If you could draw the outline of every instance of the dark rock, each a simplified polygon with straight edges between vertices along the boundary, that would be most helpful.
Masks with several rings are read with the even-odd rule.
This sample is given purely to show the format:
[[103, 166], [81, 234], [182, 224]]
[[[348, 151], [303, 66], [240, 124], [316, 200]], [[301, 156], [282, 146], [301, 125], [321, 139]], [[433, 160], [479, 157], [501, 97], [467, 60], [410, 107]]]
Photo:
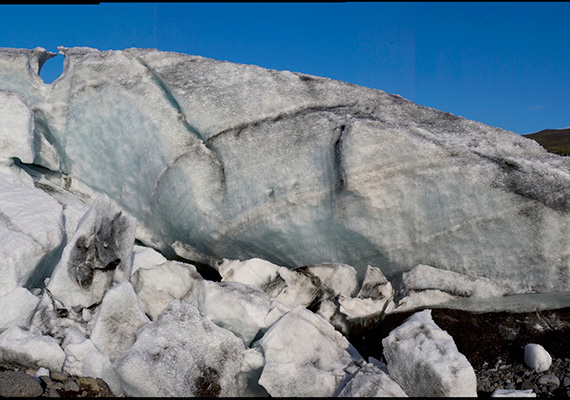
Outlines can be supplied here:
[[74, 392], [80, 391], [80, 387], [79, 386], [73, 379], [69, 378], [63, 382], [63, 389], [66, 391], [76, 391]]
[[535, 392], [537, 388], [536, 385], [529, 380], [528, 379], [524, 381], [523, 381], [521, 385], [520, 390], [526, 390], [531, 389]]
[[56, 371], [52, 371], [50, 375], [51, 375], [51, 377], [54, 381], [58, 381], [62, 382], [70, 376], [67, 373], [63, 372]]
[[40, 380], [48, 387], [53, 385], [54, 383], [54, 381], [48, 376], [39, 376]]
[[78, 383], [81, 387], [87, 390], [94, 391], [100, 391], [101, 389], [96, 379], [89, 377], [83, 377], [79, 378]]
[[32, 376], [20, 371], [0, 371], [0, 397], [40, 397], [43, 393], [43, 389], [39, 381]]
[[540, 376], [537, 381], [538, 384], [543, 385], [554, 386], [554, 390], [560, 386], [560, 380], [554, 375], [550, 374], [546, 374], [541, 376]]

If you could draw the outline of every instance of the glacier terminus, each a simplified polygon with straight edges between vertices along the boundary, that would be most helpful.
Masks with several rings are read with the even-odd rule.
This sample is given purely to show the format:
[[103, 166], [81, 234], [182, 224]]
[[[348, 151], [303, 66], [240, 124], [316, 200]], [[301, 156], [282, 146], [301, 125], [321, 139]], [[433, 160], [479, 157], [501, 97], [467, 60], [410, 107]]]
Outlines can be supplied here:
[[[385, 314], [436, 305], [489, 311], [570, 305], [570, 158], [550, 153], [534, 141], [517, 134], [417, 104], [396, 95], [327, 78], [151, 49], [100, 50], [84, 47], [57, 47], [65, 57], [62, 75], [51, 84], [44, 83], [38, 72], [56, 54], [39, 47], [32, 49], [0, 48], [0, 248], [0, 304], [20, 304], [18, 309], [0, 316], [0, 360], [10, 356], [33, 366], [104, 378], [115, 395], [140, 396], [329, 396], [476, 395], [475, 373], [450, 336], [433, 322], [429, 310], [422, 310], [384, 340], [386, 360], [364, 359], [345, 337], [357, 327], [382, 318]], [[412, 386], [410, 380], [427, 359], [433, 360], [427, 380]], [[291, 338], [301, 328], [307, 343], [286, 355], [280, 349], [299, 345]], [[421, 345], [423, 351], [409, 352], [402, 343]], [[40, 350], [53, 356], [49, 362], [34, 356]], [[181, 330], [191, 331], [196, 340], [183, 336]], [[185, 370], [181, 376], [173, 376], [170, 369]]]
[[93, 48], [60, 48], [66, 59], [62, 76], [49, 86], [37, 75], [42, 63], [56, 54], [37, 48], [33, 50], [3, 49], [1, 53], [0, 91], [5, 117], [21, 121], [2, 137], [5, 162], [17, 159], [51, 182], [75, 192], [105, 193], [139, 222], [137, 239], [161, 251], [201, 262], [259, 257], [289, 268], [327, 261], [354, 265], [362, 278], [368, 264], [380, 267], [389, 278], [423, 263], [450, 271], [484, 277], [533, 292], [568, 290], [570, 261], [569, 225], [570, 195], [569, 160], [546, 152], [541, 146], [516, 134], [422, 106], [385, 92], [319, 77], [154, 50], [133, 49], [101, 52]]

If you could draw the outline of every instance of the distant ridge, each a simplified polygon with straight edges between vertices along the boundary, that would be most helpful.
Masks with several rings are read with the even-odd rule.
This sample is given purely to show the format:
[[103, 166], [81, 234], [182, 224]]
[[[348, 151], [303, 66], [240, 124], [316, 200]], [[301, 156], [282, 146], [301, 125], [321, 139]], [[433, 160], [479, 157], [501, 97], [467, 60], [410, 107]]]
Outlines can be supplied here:
[[565, 156], [570, 156], [570, 128], [566, 128], [564, 129], [546, 129], [535, 133], [524, 135], [522, 136], [535, 140], [548, 151], [557, 154]]

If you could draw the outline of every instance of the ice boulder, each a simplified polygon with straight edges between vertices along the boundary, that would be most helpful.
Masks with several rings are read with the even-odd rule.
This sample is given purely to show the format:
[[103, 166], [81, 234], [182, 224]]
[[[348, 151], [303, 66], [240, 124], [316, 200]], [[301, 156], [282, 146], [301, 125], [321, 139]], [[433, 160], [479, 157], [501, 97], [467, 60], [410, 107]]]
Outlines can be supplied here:
[[363, 363], [352, 375], [339, 393], [337, 397], [408, 397], [402, 389], [388, 374], [372, 363]]
[[138, 299], [130, 282], [125, 281], [108, 290], [103, 299], [91, 332], [90, 338], [94, 345], [113, 362], [135, 343], [137, 331], [143, 326], [147, 324], [150, 320], [146, 315], [143, 308]]
[[0, 297], [0, 333], [4, 331], [12, 326], [16, 326], [21, 328], [28, 329], [30, 326], [37, 307], [40, 302], [40, 298], [34, 296], [31, 292], [24, 288], [20, 287], [5, 295]]
[[548, 352], [539, 344], [526, 344], [524, 351], [524, 360], [527, 366], [533, 369], [537, 372], [542, 372], [547, 371], [550, 367], [552, 363], [552, 358]]
[[477, 397], [477, 380], [474, 370], [464, 355], [459, 352], [452, 337], [434, 323], [429, 309], [414, 314], [382, 340], [383, 353], [386, 360], [390, 377], [400, 385], [407, 395], [415, 397]]
[[[90, 339], [86, 339], [76, 332], [75, 335], [71, 334], [66, 338], [62, 346], [65, 352], [66, 356], [63, 369], [68, 374], [81, 377], [85, 376], [103, 379], [108, 385], [110, 389], [115, 396], [122, 396], [123, 392], [117, 376], [113, 369], [113, 365], [109, 357], [99, 351]], [[69, 336], [76, 336], [71, 339]]]
[[490, 397], [513, 397], [517, 398], [532, 397], [537, 397], [536, 393], [533, 392], [532, 389], [524, 390], [517, 390], [511, 389], [513, 390], [505, 389], [496, 389], [491, 393]]
[[54, 54], [42, 49], [0, 49], [0, 89], [25, 99], [61, 161], [55, 172], [107, 195], [138, 220], [146, 244], [165, 252], [188, 254], [198, 261], [262, 258], [284, 267], [293, 268], [325, 262], [344, 263], [355, 267], [361, 280], [369, 264], [378, 266], [390, 280], [420, 264], [512, 285], [519, 292], [548, 292], [569, 290], [570, 247], [566, 238], [570, 220], [570, 158], [550, 154], [535, 142], [516, 134], [416, 104], [395, 95], [326, 78], [149, 49], [130, 49], [119, 51], [59, 47], [66, 59], [62, 76], [51, 85], [42, 84], [38, 68]]
[[136, 226], [136, 221], [122, 210], [107, 195], [101, 195], [94, 202], [79, 223], [74, 235], [64, 249], [61, 259], [55, 269], [47, 287], [53, 296], [67, 307], [78, 307], [87, 308], [101, 301], [107, 289], [114, 283], [121, 282], [130, 278], [131, 265]]
[[152, 248], [138, 245], [135, 244], [133, 248], [132, 259], [131, 263], [132, 265], [131, 271], [131, 275], [135, 273], [139, 268], [143, 267], [145, 268], [161, 264], [167, 260], [164, 256]]
[[340, 307], [339, 311], [344, 314], [351, 324], [362, 324], [364, 320], [377, 317], [381, 318], [382, 314], [393, 310], [393, 304], [394, 290], [391, 283], [387, 279], [379, 268], [368, 265], [366, 271], [364, 278], [359, 291], [356, 297], [342, 296], [338, 299]]
[[38, 189], [24, 185], [14, 177], [0, 172], [0, 258], [2, 262], [0, 266], [0, 296], [7, 294], [18, 287], [26, 287], [29, 283], [33, 288], [37, 281], [36, 277], [45, 274], [50, 267], [40, 263], [45, 259], [60, 245], [63, 239], [63, 217], [61, 205], [47, 194]]
[[265, 260], [255, 258], [243, 261], [226, 259], [217, 266], [223, 282], [235, 281], [257, 288], [266, 293], [275, 301], [279, 302], [290, 309], [300, 305], [305, 307], [326, 319], [341, 333], [346, 334], [357, 324], [362, 325], [366, 319], [380, 318], [385, 311], [392, 309], [393, 288], [380, 269], [368, 266], [363, 282], [360, 284], [356, 270], [351, 265], [335, 263], [323, 263], [291, 269], [273, 264]]
[[267, 294], [255, 288], [236, 282], [216, 282], [201, 280], [189, 290], [182, 300], [193, 305], [199, 310], [200, 314], [219, 326], [232, 332], [243, 341], [245, 346], [249, 346], [260, 330], [268, 327], [268, 317], [271, 307], [271, 299]]
[[259, 342], [265, 356], [265, 363], [259, 382], [272, 397], [286, 396], [297, 397], [329, 397], [333, 395], [337, 387], [343, 380], [347, 374], [344, 370], [355, 358], [359, 358], [358, 354], [346, 339], [325, 319], [307, 310], [303, 306], [298, 306], [278, 320], [265, 334]]
[[243, 342], [229, 331], [219, 327], [200, 315], [199, 311], [194, 306], [179, 300], [172, 300], [167, 307], [156, 319], [139, 330], [135, 344], [115, 361], [114, 365], [126, 397], [173, 397], [236, 396], [238, 392], [236, 377], [241, 372], [244, 347]]
[[43, 367], [53, 371], [61, 371], [63, 367], [66, 356], [64, 351], [53, 337], [45, 335], [37, 335], [31, 332], [16, 326], [12, 326], [0, 335], [0, 361], [9, 363], [12, 362], [29, 367], [36, 368]]
[[[176, 299], [180, 300], [195, 286], [200, 284], [202, 278], [193, 265], [174, 261], [165, 261], [156, 265], [140, 266], [133, 275], [131, 279], [134, 289], [145, 311], [154, 321], [158, 316], [168, 305], [171, 300]], [[152, 259], [154, 259], [154, 253], [151, 253]]]
[[484, 277], [471, 276], [426, 265], [420, 264], [411, 270], [402, 274], [402, 287], [399, 294], [398, 304], [394, 309], [401, 311], [421, 306], [427, 307], [461, 298], [489, 298], [509, 295], [515, 292], [513, 288]]

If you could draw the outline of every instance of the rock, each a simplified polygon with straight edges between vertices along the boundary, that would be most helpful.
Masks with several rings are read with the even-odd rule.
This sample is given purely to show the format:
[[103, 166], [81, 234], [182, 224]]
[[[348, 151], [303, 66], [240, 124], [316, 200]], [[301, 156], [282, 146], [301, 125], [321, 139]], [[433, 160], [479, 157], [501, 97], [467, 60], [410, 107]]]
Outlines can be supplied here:
[[539, 377], [537, 381], [538, 384], [543, 385], [553, 386], [554, 390], [560, 386], [560, 380], [554, 375], [550, 374], [546, 374]]
[[562, 383], [562, 386], [565, 387], [565, 388], [570, 386], [570, 376], [564, 376]]
[[63, 382], [64, 380], [69, 378], [69, 374], [65, 372], [57, 371], [52, 371], [50, 375], [51, 377], [54, 381]]
[[101, 388], [95, 378], [87, 377], [82, 377], [78, 379], [78, 384], [83, 388], [90, 391], [94, 391], [97, 392], [101, 390]]
[[80, 390], [80, 388], [78, 384], [72, 379], [69, 378], [63, 381], [63, 390], [68, 391], [72, 391], [76, 392]]
[[392, 331], [382, 342], [384, 349], [384, 356], [387, 361], [388, 368], [391, 378], [396, 381], [409, 396], [418, 396], [437, 397], [448, 396], [477, 397], [477, 384], [475, 372], [465, 356], [458, 351], [452, 337], [435, 324], [431, 316], [431, 310], [424, 310], [413, 315], [400, 326]]
[[52, 386], [54, 382], [49, 376], [43, 375], [39, 377], [42, 382], [47, 386]]
[[38, 397], [42, 395], [43, 389], [39, 381], [32, 376], [23, 372], [15, 371], [0, 371], [0, 397]]
[[527, 379], [523, 381], [521, 385], [521, 390], [535, 390], [537, 389], [535, 384], [530, 381], [531, 380]]
[[550, 367], [552, 362], [552, 358], [548, 352], [544, 348], [544, 347], [538, 344], [526, 344], [524, 352], [524, 360], [527, 366], [533, 369], [537, 372], [542, 372], [547, 371]]

